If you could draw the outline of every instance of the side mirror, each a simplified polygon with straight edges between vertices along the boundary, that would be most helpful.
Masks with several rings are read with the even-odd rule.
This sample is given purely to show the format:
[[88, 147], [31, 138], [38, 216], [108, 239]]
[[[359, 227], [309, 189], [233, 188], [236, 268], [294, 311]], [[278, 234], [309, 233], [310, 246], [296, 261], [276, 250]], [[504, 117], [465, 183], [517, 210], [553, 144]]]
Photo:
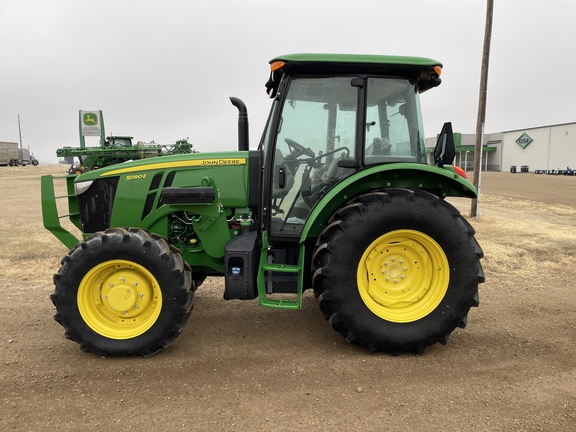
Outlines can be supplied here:
[[445, 165], [451, 165], [456, 155], [456, 152], [452, 127], [451, 122], [446, 122], [443, 127], [437, 141], [434, 151], [434, 163], [441, 168]]

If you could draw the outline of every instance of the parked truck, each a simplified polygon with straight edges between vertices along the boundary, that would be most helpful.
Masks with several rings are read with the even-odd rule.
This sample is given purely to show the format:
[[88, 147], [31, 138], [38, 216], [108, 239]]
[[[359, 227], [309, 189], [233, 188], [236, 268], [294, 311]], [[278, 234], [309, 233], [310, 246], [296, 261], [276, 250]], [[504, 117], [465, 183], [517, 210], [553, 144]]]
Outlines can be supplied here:
[[81, 233], [80, 238], [61, 225], [52, 175], [42, 177], [43, 225], [70, 249], [54, 279], [55, 290], [51, 297], [56, 309], [55, 319], [64, 327], [67, 338], [78, 343], [83, 351], [106, 355], [151, 355], [175, 341], [189, 319], [196, 290], [208, 276], [222, 278], [224, 300], [256, 300], [264, 307], [293, 310], [301, 309], [303, 291], [312, 289], [325, 320], [349, 342], [373, 351], [421, 353], [434, 343], [444, 344], [456, 327], [465, 327], [470, 308], [479, 305], [478, 285], [485, 280], [481, 264], [483, 253], [470, 223], [445, 198], [450, 197], [476, 198], [477, 191], [460, 168], [451, 165], [456, 152], [450, 123], [444, 125], [434, 152], [434, 165], [427, 164], [419, 100], [420, 94], [440, 85], [441, 63], [432, 59], [411, 57], [320, 54], [296, 54], [277, 57], [270, 62], [270, 77], [266, 85], [273, 105], [257, 150], [249, 150], [247, 109], [239, 98], [230, 98], [239, 111], [237, 151], [176, 155], [126, 162], [66, 178], [67, 217]]
[[35, 166], [39, 163], [37, 159], [30, 153], [29, 149], [25, 148], [20, 148], [18, 142], [0, 142], [0, 166], [23, 166], [31, 164]]

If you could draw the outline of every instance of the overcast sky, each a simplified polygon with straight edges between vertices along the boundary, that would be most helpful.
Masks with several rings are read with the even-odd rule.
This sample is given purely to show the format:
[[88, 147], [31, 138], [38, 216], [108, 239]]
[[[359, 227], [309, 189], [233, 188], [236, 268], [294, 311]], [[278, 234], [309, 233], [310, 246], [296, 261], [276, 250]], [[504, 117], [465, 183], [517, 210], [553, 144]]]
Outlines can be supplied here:
[[[444, 63], [443, 85], [421, 95], [426, 136], [434, 136], [445, 121], [452, 121], [456, 132], [475, 133], [486, 8], [486, 0], [300, 0], [282, 1], [260, 0], [165, 0], [161, 1], [135, 0], [0, 0], [0, 141], [18, 141], [18, 113], [21, 119], [22, 141], [42, 162], [56, 162], [55, 149], [65, 146], [78, 146], [78, 110], [102, 110], [107, 134], [132, 135], [136, 140], [168, 144], [187, 137], [200, 152], [236, 149], [237, 110], [229, 103], [228, 96], [243, 98], [249, 109], [251, 146], [257, 145], [270, 105], [264, 86], [269, 74], [268, 60], [280, 54], [311, 52], [407, 55], [431, 57]], [[576, 121], [576, 0], [495, 0], [485, 132], [497, 132]]]

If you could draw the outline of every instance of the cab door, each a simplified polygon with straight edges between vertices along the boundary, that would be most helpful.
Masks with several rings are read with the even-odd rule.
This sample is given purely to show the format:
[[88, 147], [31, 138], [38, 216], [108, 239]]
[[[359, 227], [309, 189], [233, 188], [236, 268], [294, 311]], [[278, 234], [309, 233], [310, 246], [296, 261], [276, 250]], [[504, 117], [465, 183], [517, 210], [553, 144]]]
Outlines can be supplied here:
[[353, 173], [355, 169], [338, 167], [338, 162], [345, 159], [352, 159], [356, 157], [358, 98], [358, 87], [353, 85], [354, 77], [294, 77], [289, 81], [286, 94], [282, 101], [277, 122], [274, 151], [271, 156], [272, 166], [269, 231], [271, 237], [298, 238], [309, 214], [316, 201], [334, 184]]

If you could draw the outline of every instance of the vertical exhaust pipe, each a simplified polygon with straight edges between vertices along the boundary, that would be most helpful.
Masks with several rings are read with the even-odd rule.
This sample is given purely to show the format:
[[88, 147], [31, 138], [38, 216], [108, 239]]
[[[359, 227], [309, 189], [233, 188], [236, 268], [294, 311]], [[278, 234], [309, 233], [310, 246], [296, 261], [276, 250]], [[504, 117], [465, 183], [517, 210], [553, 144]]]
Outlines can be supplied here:
[[248, 117], [247, 110], [246, 106], [241, 99], [234, 97], [230, 97], [231, 103], [237, 108], [239, 112], [238, 121], [238, 151], [249, 151], [249, 134]]

